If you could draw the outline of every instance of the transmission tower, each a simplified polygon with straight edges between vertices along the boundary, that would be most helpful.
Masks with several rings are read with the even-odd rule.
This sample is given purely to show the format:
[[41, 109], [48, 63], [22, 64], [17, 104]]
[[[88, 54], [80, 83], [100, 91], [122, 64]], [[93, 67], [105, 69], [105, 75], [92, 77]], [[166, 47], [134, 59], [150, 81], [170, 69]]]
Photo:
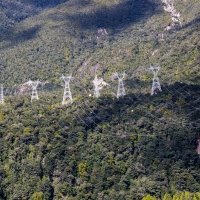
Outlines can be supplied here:
[[123, 80], [126, 74], [125, 75], [125, 71], [123, 74], [118, 74], [116, 71], [115, 75], [118, 79], [119, 80], [118, 85], [117, 98], [119, 98], [121, 96], [125, 96], [126, 94], [123, 82]]
[[39, 98], [38, 99], [37, 89], [39, 83], [40, 85], [40, 81], [39, 80], [35, 81], [31, 81], [30, 79], [29, 84], [31, 85], [32, 89], [31, 102], [35, 99], [38, 100]]
[[98, 98], [100, 96], [99, 89], [99, 78], [98, 80], [97, 75], [95, 75], [95, 79], [93, 80], [94, 88], [94, 97]]
[[0, 97], [0, 104], [4, 104], [4, 99], [3, 90], [3, 86], [1, 86]]
[[73, 81], [73, 77], [71, 75], [69, 76], [64, 76], [62, 73], [62, 77], [60, 79], [64, 81], [65, 83], [64, 89], [64, 93], [62, 102], [62, 106], [63, 105], [69, 104], [68, 103], [67, 99], [69, 99], [72, 104], [73, 102], [73, 101], [70, 89], [69, 83], [72, 78]]
[[160, 66], [158, 65], [157, 67], [153, 67], [151, 64], [149, 69], [152, 70], [154, 76], [153, 79], [152, 87], [151, 91], [151, 95], [156, 94], [156, 91], [154, 90], [159, 89], [157, 90], [162, 91], [159, 80], [158, 75], [158, 71], [160, 70]]

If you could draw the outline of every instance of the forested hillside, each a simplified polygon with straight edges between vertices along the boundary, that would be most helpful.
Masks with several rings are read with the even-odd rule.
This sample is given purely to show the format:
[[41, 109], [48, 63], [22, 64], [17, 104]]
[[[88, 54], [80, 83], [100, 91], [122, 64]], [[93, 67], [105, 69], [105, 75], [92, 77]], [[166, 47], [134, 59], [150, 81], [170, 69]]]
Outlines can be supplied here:
[[2, 33], [0, 34], [4, 34], [4, 32], [6, 29], [10, 29], [12, 27], [17, 23], [22, 21], [25, 19], [35, 15], [41, 12], [45, 9], [50, 8], [56, 5], [58, 5], [67, 1], [68, 0], [1, 0], [0, 3], [0, 29]]
[[[188, 81], [199, 76], [199, 70], [198, 66], [199, 62], [199, 9], [199, 1], [189, 2], [181, 2], [177, 3], [177, 9], [182, 13], [182, 26], [176, 26], [172, 29], [168, 31], [164, 31], [164, 27], [171, 23], [170, 14], [164, 11], [162, 2], [150, 0], [136, 1], [99, 1], [69, 1], [32, 18], [26, 20], [1, 35], [1, 40], [0, 44], [1, 48], [1, 68], [3, 69], [1, 75], [1, 81], [7, 86], [24, 83], [30, 78], [55, 83], [59, 83], [59, 78], [62, 73], [68, 74], [69, 72], [73, 72], [73, 76], [77, 79], [76, 84], [81, 85], [92, 79], [94, 75], [92, 69], [97, 66], [99, 75], [103, 74], [106, 81], [111, 82], [110, 77], [116, 70], [120, 72], [126, 70], [129, 79], [135, 79], [151, 81], [152, 75], [148, 69], [150, 63], [154, 65], [158, 63], [162, 66], [161, 75], [161, 80], [169, 84], [181, 81], [181, 82]], [[159, 33], [164, 33], [164, 41], [159, 38]], [[84, 73], [89, 70], [91, 73]]]
[[[80, 0], [58, 1], [24, 1], [16, 1], [24, 8], [36, 8], [25, 15], [16, 7], [16, 16], [9, 17], [8, 12], [15, 8], [4, 8], [13, 1], [3, 2], [0, 6], [1, 21], [0, 44], [0, 82], [4, 87], [4, 104], [0, 104], [0, 200], [38, 200], [42, 199], [49, 200], [67, 199], [76, 200], [86, 199], [135, 200], [153, 200], [160, 199], [165, 200], [200, 199], [200, 78], [200, 53], [200, 29], [200, 2], [196, 0], [176, 0], [173, 5], [180, 17], [180, 21], [173, 23], [170, 13], [165, 11], [163, 2], [158, 0]], [[70, 83], [74, 103], [66, 106], [62, 105], [63, 84], [60, 78], [62, 74], [67, 75], [71, 74], [75, 78]], [[153, 73], [149, 70], [150, 64], [154, 66], [160, 64], [161, 68], [158, 74], [160, 80], [162, 91], [150, 96]], [[22, 84], [30, 80], [40, 80], [43, 84], [38, 87], [39, 101], [30, 101], [31, 88], [24, 89]], [[127, 75], [124, 81], [126, 93], [124, 97], [116, 98], [118, 80], [114, 76], [115, 72], [121, 73], [125, 71]], [[99, 99], [93, 97], [93, 81], [95, 73], [109, 84], [101, 90]]]

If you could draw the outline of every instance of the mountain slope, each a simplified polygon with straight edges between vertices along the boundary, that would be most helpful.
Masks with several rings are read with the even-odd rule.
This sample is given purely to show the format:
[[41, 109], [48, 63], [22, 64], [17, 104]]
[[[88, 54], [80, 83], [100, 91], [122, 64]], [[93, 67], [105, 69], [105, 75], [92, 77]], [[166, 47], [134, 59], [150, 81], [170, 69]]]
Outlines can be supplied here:
[[[98, 3], [98, 1], [69, 1], [69, 2], [43, 13], [31, 19], [27, 19], [21, 24], [1, 35], [1, 65], [3, 68], [1, 75], [1, 79], [5, 85], [10, 85], [23, 83], [29, 78], [39, 79], [57, 83], [60, 75], [64, 73], [74, 72], [73, 76], [81, 79], [80, 82], [90, 78], [88, 74], [84, 74], [83, 69], [91, 70], [93, 66], [99, 65], [99, 74], [104, 74], [106, 81], [110, 82], [110, 75], [116, 70], [122, 71], [126, 70], [131, 79], [145, 76], [150, 77], [148, 67], [150, 63], [155, 64], [159, 63], [163, 69], [161, 73], [163, 80], [171, 78], [170, 82], [180, 81], [184, 82], [194, 76], [199, 75], [198, 67], [199, 59], [199, 33], [198, 12], [194, 12], [199, 3], [194, 1], [194, 8], [190, 13], [182, 14], [185, 18], [183, 26], [168, 32], [164, 32], [165, 41], [160, 41], [156, 34], [163, 32], [163, 28], [169, 24], [171, 20], [168, 13], [165, 13], [160, 2], [148, 1], [115, 1], [115, 5], [106, 5]], [[98, 32], [99, 28], [105, 29], [108, 34]], [[191, 4], [188, 2], [181, 6], [187, 8]], [[188, 71], [191, 77], [182, 72]]]
[[[165, 27], [173, 24], [169, 13], [165, 12], [161, 2], [152, 0], [117, 0], [113, 1], [103, 0], [71, 0], [25, 20], [5, 30], [0, 35], [0, 63], [1, 70], [0, 79], [5, 89], [5, 104], [0, 106], [0, 199], [47, 199], [51, 200], [66, 199], [78, 200], [83, 199], [125, 199], [129, 200], [162, 199], [200, 199], [200, 162], [197, 150], [199, 146], [200, 131], [199, 122], [200, 118], [199, 105], [200, 100], [199, 69], [199, 9], [200, 4], [198, 0], [184, 1], [176, 1], [174, 6], [181, 13], [182, 27], [178, 23], [168, 31], [164, 31]], [[62, 73], [66, 75], [71, 73], [75, 79], [70, 82], [74, 103], [66, 106], [61, 105], [63, 91], [60, 78]], [[30, 102], [30, 89], [23, 92], [22, 84], [30, 79], [34, 80], [47, 81], [45, 85], [38, 87], [39, 101]], [[150, 64], [155, 65], [159, 63], [162, 67], [158, 75], [163, 91], [151, 96], [150, 92], [153, 75], [149, 69]], [[127, 95], [122, 98], [116, 99], [117, 83], [113, 76], [116, 71], [120, 73], [126, 71], [127, 76], [124, 82]], [[97, 70], [98, 77], [103, 77], [109, 85], [100, 91], [101, 96], [97, 99], [92, 97], [93, 91], [92, 81]]]
[[183, 190], [190, 192], [190, 196], [199, 195], [200, 187], [200, 165], [199, 156], [196, 151], [199, 137], [199, 124], [200, 114], [197, 99], [200, 93], [200, 86], [191, 86], [184, 84], [176, 84], [164, 89], [163, 93], [152, 96], [136, 93], [124, 97], [118, 100], [109, 95], [96, 99], [84, 95], [77, 98], [72, 105], [66, 107], [56, 103], [61, 100], [61, 92], [45, 94], [39, 93], [40, 100], [30, 103], [30, 96], [7, 98], [5, 105], [0, 107], [0, 156], [0, 172], [1, 186], [0, 193], [3, 199], [59, 199], [63, 198], [72, 199], [96, 199], [100, 197], [110, 199], [141, 199], [149, 193], [157, 199], [164, 199], [164, 195], [184, 196]]

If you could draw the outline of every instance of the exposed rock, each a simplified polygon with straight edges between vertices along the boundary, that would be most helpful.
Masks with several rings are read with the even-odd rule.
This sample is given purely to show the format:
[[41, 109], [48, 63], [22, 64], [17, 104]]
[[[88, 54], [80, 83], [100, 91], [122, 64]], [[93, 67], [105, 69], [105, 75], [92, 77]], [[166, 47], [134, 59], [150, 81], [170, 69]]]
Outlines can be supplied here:
[[181, 26], [181, 18], [180, 20], [181, 14], [174, 8], [173, 1], [174, 0], [160, 0], [165, 4], [164, 9], [165, 11], [171, 13], [171, 18], [173, 22], [176, 22], [180, 24]]
[[97, 30], [97, 34], [95, 36], [96, 40], [98, 40], [102, 38], [107, 35], [108, 35], [108, 33], [106, 29], [104, 28], [100, 28]]

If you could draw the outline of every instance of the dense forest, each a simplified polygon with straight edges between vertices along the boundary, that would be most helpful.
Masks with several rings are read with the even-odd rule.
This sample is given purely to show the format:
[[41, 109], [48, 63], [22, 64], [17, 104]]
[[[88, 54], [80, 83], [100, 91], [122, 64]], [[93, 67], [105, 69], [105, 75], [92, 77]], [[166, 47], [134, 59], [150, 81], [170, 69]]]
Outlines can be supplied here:
[[[200, 2], [196, 0], [177, 0], [173, 3], [176, 13], [180, 13], [179, 21], [172, 23], [173, 15], [166, 11], [164, 1], [152, 0], [85, 0], [33, 1], [29, 0], [13, 1], [2, 1], [0, 3], [0, 70], [0, 82], [4, 88], [4, 104], [0, 104], [0, 200], [81, 200], [85, 199], [118, 200], [200, 200], [200, 78], [200, 41]], [[61, 104], [63, 92], [63, 84], [60, 78], [62, 74], [67, 75], [71, 74], [74, 78], [70, 83], [74, 103], [65, 106]], [[162, 90], [151, 96], [151, 88], [153, 75], [149, 67], [158, 65], [162, 66], [158, 74]], [[92, 83], [95, 73], [109, 84], [100, 91], [100, 98], [93, 98], [94, 87]], [[124, 97], [116, 98], [118, 81], [114, 76], [115, 72], [122, 73], [126, 71], [124, 82], [126, 93]], [[38, 92], [39, 100], [30, 101], [31, 88], [23, 85], [29, 80], [40, 80], [43, 84], [38, 86]]]

